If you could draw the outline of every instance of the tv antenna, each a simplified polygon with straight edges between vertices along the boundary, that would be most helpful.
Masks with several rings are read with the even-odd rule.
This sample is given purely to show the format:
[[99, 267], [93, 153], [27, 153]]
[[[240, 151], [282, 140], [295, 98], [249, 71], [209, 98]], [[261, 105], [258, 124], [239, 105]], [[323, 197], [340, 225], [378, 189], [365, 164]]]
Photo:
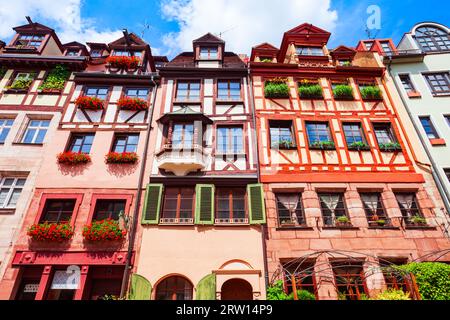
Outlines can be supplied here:
[[368, 39], [371, 39], [372, 40], [376, 38], [377, 37], [380, 30], [376, 29], [377, 30], [373, 30], [369, 29], [366, 25], [365, 33], [366, 32]]
[[149, 24], [147, 20], [145, 20], [142, 26], [141, 37], [143, 39], [144, 39], [145, 33], [146, 31], [151, 29], [151, 25]]
[[237, 28], [237, 26], [235, 26], [231, 28], [224, 31], [218, 33], [219, 38], [222, 38], [222, 35]]

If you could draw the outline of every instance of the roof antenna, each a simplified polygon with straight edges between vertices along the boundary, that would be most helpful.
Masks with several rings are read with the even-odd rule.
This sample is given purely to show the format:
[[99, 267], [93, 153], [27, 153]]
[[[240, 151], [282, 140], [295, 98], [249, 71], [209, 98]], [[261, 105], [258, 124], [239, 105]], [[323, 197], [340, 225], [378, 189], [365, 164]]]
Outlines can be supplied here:
[[144, 38], [146, 30], [150, 30], [150, 24], [148, 24], [147, 20], [145, 20], [143, 26], [143, 28], [141, 34], [141, 39], [145, 39]]
[[33, 24], [33, 22], [30, 16], [26, 16], [26, 20], [27, 20], [29, 24]]
[[372, 40], [376, 38], [380, 30], [376, 30], [374, 33], [372, 29], [371, 31], [366, 25], [365, 33], [366, 32], [368, 39]]
[[227, 30], [221, 32], [220, 31], [218, 35], [220, 39], [221, 37], [222, 39], [222, 35], [227, 32], [231, 31], [237, 28], [237, 26], [235, 26]]

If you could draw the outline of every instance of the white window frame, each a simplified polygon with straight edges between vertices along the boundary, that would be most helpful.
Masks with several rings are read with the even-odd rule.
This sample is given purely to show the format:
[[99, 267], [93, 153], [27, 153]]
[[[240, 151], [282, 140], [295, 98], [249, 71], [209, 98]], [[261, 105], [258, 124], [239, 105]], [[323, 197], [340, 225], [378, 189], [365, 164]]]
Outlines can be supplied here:
[[[51, 119], [37, 119], [29, 118], [28, 121], [27, 125], [24, 131], [21, 139], [21, 143], [28, 144], [42, 144], [44, 143], [51, 124]], [[31, 142], [25, 142], [25, 139], [27, 135], [27, 133], [30, 128], [32, 121], [39, 121], [39, 125], [38, 126], [34, 126], [30, 129], [36, 129], [36, 131], [33, 136]], [[45, 133], [43, 141], [41, 143], [37, 143], [36, 140], [40, 131], [45, 129], [46, 133]], [[49, 123], [48, 127], [43, 127], [42, 125], [42, 121], [48, 121]]]
[[[18, 202], [25, 186], [26, 182], [26, 177], [11, 177], [5, 176], [7, 177], [0, 177], [0, 189], [9, 189], [8, 193], [5, 199], [4, 203], [0, 203], [0, 209], [15, 209]], [[18, 200], [14, 206], [8, 206], [9, 202], [10, 202], [13, 195], [13, 193], [15, 189], [20, 189], [19, 199]], [[4, 182], [8, 179], [14, 179], [13, 184], [9, 186], [4, 186]], [[16, 185], [19, 180], [25, 180], [24, 184], [20, 186]]]
[[[14, 124], [14, 119], [2, 117], [0, 117], [0, 120], [5, 122], [3, 123], [5, 124], [1, 124], [0, 127], [0, 137], [3, 132], [3, 130], [8, 129], [9, 129], [8, 135], [5, 138], [5, 142], [0, 142], [0, 144], [1, 144], [5, 143], [8, 136], [11, 132], [11, 130]], [[13, 122], [10, 126], [6, 124], [7, 121], [11, 121]]]

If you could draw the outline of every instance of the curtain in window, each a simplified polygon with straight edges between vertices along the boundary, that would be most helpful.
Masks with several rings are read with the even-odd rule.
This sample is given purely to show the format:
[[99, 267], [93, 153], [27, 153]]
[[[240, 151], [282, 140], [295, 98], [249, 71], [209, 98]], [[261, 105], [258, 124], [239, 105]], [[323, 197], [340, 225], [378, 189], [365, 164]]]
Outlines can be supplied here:
[[414, 195], [412, 194], [400, 194], [398, 195], [397, 196], [397, 200], [401, 209], [409, 210], [410, 209], [414, 207]]
[[372, 195], [364, 195], [363, 200], [365, 207], [373, 214], [375, 214], [377, 212], [378, 206], [378, 195], [374, 194]]
[[321, 196], [321, 200], [326, 207], [332, 212], [334, 212], [336, 209], [339, 203], [340, 197], [341, 196], [337, 194], [335, 195], [331, 195]]
[[289, 210], [291, 221], [295, 223], [299, 223], [298, 218], [296, 212], [299, 208], [300, 200], [300, 195], [298, 194], [286, 194], [284, 195], [280, 195], [278, 196], [278, 200], [285, 208]]

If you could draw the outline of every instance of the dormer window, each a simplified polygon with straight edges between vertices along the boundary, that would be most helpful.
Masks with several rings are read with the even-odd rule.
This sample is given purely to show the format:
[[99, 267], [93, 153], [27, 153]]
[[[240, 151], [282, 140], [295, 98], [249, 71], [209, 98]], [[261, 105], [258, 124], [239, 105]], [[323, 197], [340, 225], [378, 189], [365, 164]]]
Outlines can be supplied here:
[[372, 47], [373, 43], [374, 42], [364, 42], [365, 49], [368, 51], [370, 51]]
[[92, 50], [90, 54], [91, 56], [92, 57], [97, 58], [102, 56], [102, 51], [104, 50], [99, 49], [96, 49]]
[[201, 47], [200, 50], [200, 59], [209, 60], [219, 59], [218, 58], [218, 48], [216, 47]]
[[298, 46], [297, 45], [296, 50], [297, 55], [308, 56], [324, 56], [324, 53], [322, 48], [320, 47], [310, 47], [302, 46]]
[[37, 48], [40, 47], [45, 37], [44, 35], [19, 35], [19, 37], [15, 44], [16, 46], [33, 47]]
[[67, 50], [66, 55], [67, 56], [79, 56], [79, 50], [77, 49], [69, 49], [71, 50]]
[[114, 56], [131, 56], [131, 53], [129, 51], [119, 50], [114, 50], [112, 54]]
[[380, 42], [380, 44], [384, 53], [392, 53], [392, 51], [393, 51], [391, 46], [389, 42], [390, 41], [384, 41]]

